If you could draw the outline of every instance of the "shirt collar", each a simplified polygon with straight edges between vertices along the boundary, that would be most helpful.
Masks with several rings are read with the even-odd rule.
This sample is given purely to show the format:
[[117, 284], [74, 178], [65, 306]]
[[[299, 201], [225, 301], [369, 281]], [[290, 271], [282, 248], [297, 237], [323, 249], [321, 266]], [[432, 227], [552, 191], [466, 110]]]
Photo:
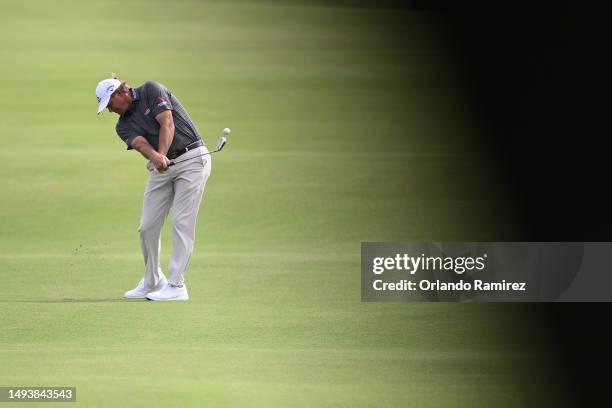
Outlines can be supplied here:
[[140, 98], [138, 93], [136, 89], [132, 88], [131, 87], [132, 96], [135, 101], [139, 100]]

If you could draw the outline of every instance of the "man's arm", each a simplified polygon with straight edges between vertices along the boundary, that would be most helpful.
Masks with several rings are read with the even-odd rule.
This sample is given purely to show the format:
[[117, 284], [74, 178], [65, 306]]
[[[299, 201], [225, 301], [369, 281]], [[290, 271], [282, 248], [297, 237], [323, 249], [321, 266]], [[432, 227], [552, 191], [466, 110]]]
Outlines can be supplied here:
[[168, 152], [169, 148], [172, 143], [174, 135], [174, 125], [172, 113], [170, 110], [164, 110], [154, 117], [160, 125], [159, 136], [159, 145], [158, 152], [163, 155], [166, 156]]
[[[137, 136], [131, 141], [131, 146], [139, 152], [146, 158], [152, 162], [155, 167], [158, 171], [162, 172], [168, 169], [168, 165], [170, 162], [166, 155], [162, 154], [155, 150], [143, 136]], [[161, 140], [161, 132], [160, 134], [160, 142]]]

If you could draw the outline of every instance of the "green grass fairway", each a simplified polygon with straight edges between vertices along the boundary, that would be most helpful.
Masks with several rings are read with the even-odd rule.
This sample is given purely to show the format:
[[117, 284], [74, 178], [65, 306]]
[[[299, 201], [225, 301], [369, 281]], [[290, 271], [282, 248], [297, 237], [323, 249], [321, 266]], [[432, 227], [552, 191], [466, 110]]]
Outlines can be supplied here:
[[[512, 203], [492, 178], [484, 150], [472, 145], [469, 138], [479, 130], [460, 98], [461, 91], [426, 14], [338, 2], [62, 1], [2, 1], [0, 16], [1, 160], [4, 165], [0, 185], [0, 386], [77, 386], [78, 403], [57, 406], [86, 407], [494, 407], [546, 406], [551, 400], [533, 377], [537, 350], [525, 344], [509, 305], [398, 303], [360, 303], [360, 245], [361, 241], [502, 240], [513, 236]], [[122, 293], [136, 285], [143, 271], [137, 230], [147, 173], [142, 156], [126, 149], [114, 132], [115, 115], [96, 116], [95, 84], [113, 71], [134, 86], [152, 78], [166, 84], [185, 105], [209, 145], [214, 145], [224, 126], [233, 128], [226, 149], [215, 157], [200, 213], [195, 253], [186, 277], [192, 300], [175, 304], [121, 300]], [[172, 245], [168, 227], [162, 239], [164, 268]]]

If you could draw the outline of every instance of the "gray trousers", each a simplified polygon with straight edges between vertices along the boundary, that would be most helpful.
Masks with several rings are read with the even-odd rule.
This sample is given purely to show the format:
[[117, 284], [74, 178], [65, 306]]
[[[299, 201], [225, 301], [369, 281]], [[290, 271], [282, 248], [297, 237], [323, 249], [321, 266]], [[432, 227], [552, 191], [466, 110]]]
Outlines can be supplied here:
[[161, 231], [165, 220], [172, 207], [173, 250], [168, 269], [168, 282], [174, 285], [183, 285], [184, 277], [194, 247], [196, 222], [199, 208], [206, 182], [211, 172], [211, 156], [195, 157], [207, 152], [206, 147], [200, 147], [183, 154], [175, 160], [180, 161], [192, 157], [196, 158], [172, 166], [166, 171], [160, 174], [149, 161], [146, 165], [150, 173], [144, 196], [143, 210], [139, 228], [141, 243], [145, 266], [144, 282], [145, 288], [152, 288], [157, 285], [163, 276], [160, 260], [161, 240]]

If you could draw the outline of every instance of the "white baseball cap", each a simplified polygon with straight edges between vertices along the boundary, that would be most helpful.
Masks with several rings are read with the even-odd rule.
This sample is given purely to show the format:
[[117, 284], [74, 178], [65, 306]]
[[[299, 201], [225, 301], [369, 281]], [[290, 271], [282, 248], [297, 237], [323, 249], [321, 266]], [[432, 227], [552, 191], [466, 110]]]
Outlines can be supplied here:
[[109, 78], [99, 82], [96, 88], [96, 96], [99, 103], [98, 110], [99, 115], [107, 106], [109, 102], [111, 95], [121, 86], [121, 81], [113, 78]]

